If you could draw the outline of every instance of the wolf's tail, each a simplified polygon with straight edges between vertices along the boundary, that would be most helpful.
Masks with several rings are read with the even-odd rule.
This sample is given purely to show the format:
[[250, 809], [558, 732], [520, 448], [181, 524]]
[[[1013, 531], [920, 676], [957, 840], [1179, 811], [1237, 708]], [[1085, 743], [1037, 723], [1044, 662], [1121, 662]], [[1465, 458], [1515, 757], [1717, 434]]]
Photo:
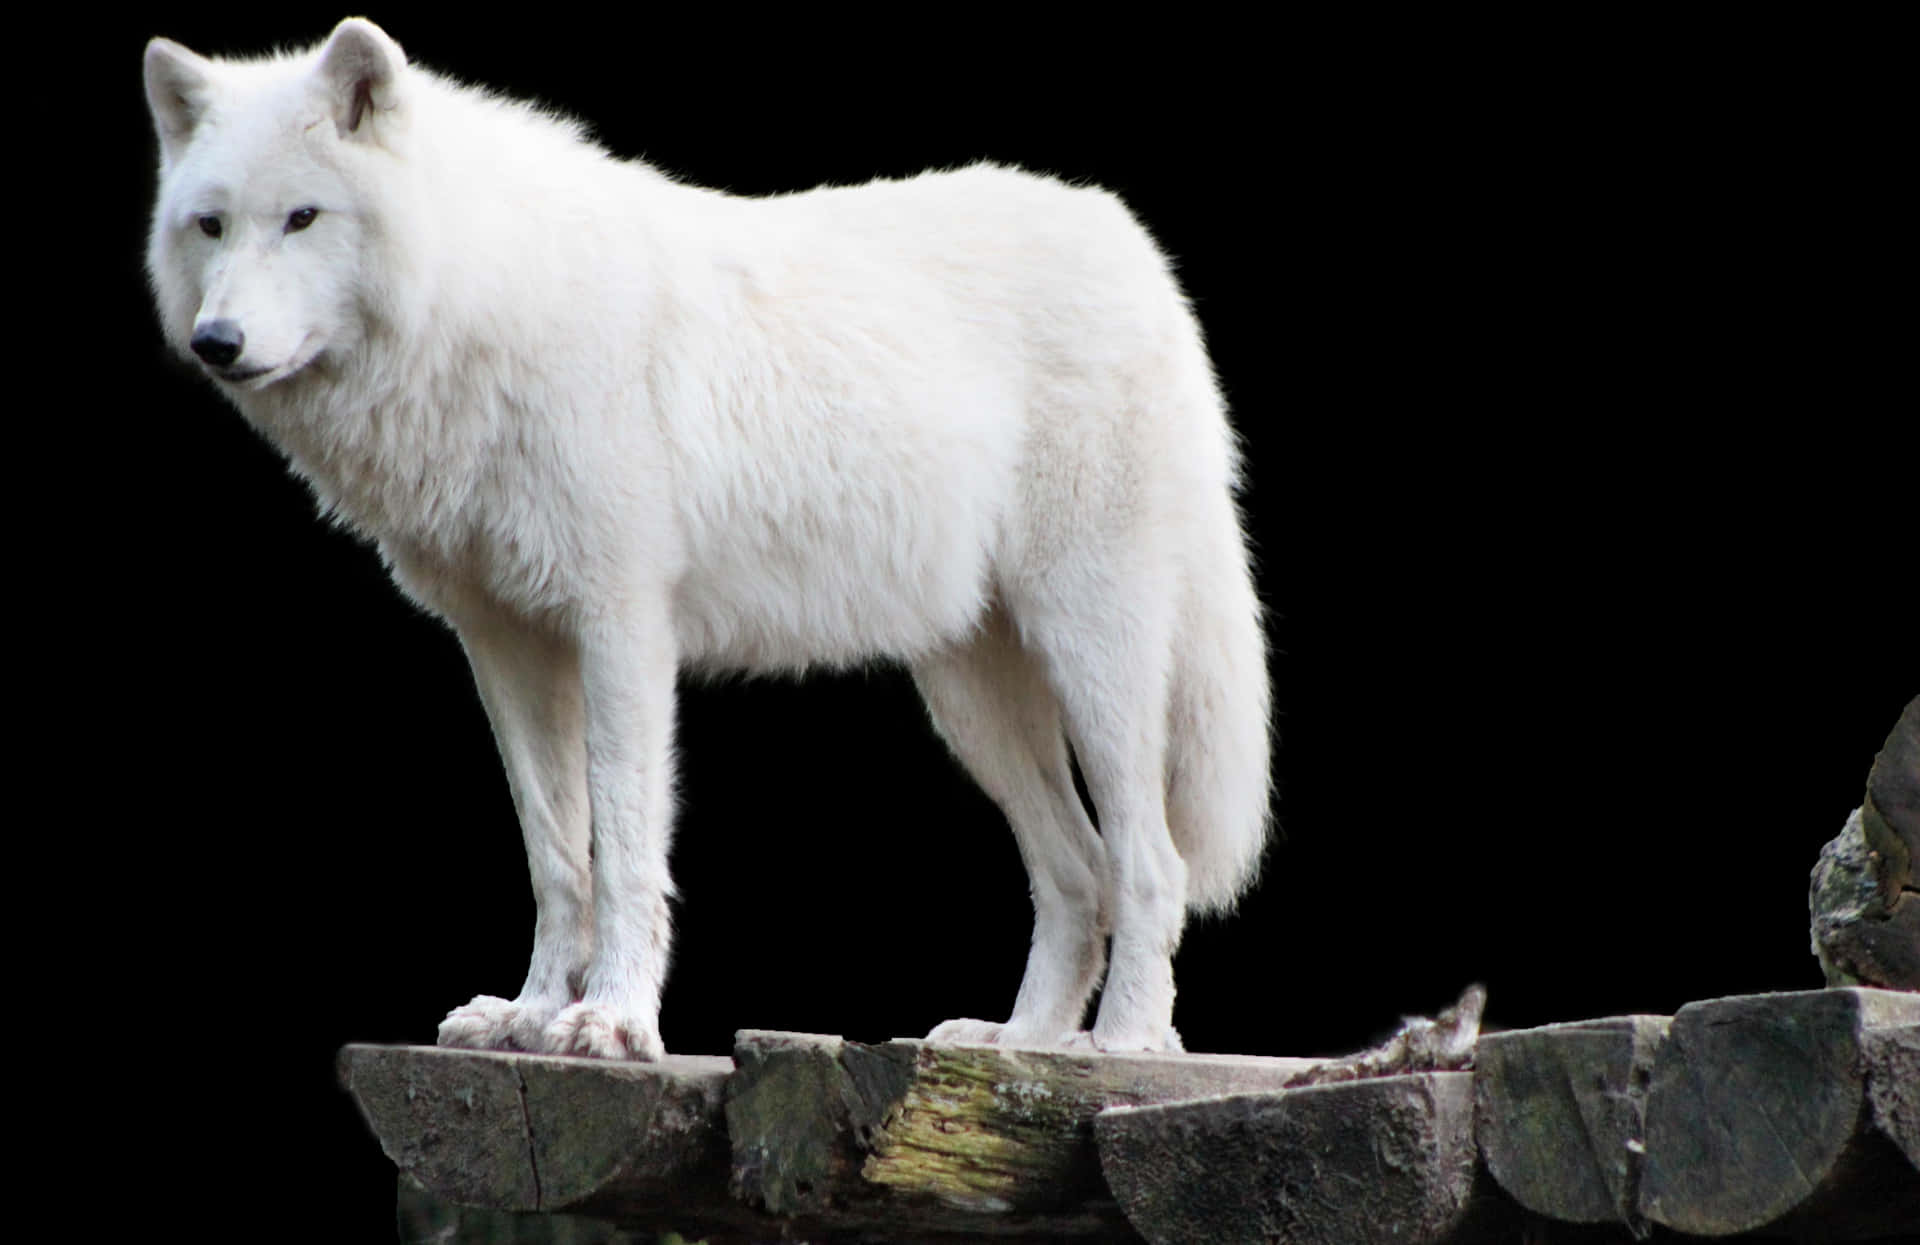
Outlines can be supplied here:
[[1252, 580], [1248, 555], [1234, 499], [1223, 489], [1205, 516], [1202, 544], [1191, 565], [1176, 638], [1169, 698], [1166, 811], [1172, 838], [1188, 869], [1188, 907], [1203, 912], [1226, 911], [1258, 876], [1270, 824], [1270, 690], [1262, 612]]

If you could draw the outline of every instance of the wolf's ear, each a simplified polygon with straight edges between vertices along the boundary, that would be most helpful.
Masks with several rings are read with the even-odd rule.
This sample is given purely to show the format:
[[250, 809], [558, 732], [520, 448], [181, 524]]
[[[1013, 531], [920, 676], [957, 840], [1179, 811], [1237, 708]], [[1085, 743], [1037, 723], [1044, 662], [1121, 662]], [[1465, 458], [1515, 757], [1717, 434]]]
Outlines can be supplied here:
[[147, 46], [144, 58], [145, 90], [165, 161], [170, 163], [189, 140], [194, 129], [208, 111], [212, 94], [212, 76], [210, 63], [183, 46], [168, 39], [155, 37]]
[[406, 63], [401, 47], [372, 22], [352, 17], [339, 23], [320, 53], [318, 76], [330, 100], [331, 109], [340, 137], [369, 135], [368, 122], [397, 108], [400, 77]]

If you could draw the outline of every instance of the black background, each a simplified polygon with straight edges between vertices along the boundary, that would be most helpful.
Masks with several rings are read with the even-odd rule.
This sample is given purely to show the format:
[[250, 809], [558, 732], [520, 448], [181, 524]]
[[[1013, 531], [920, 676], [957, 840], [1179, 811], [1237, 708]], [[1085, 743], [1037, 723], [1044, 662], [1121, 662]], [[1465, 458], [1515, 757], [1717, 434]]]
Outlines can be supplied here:
[[[1264, 882], [1233, 919], [1193, 925], [1178, 960], [1178, 1023], [1190, 1049], [1297, 1055], [1355, 1048], [1482, 979], [1499, 1027], [1674, 1008], [1696, 997], [1820, 984], [1805, 932], [1807, 871], [1854, 805], [1877, 745], [1920, 682], [1912, 641], [1913, 467], [1893, 438], [1913, 418], [1908, 345], [1879, 304], [1898, 279], [1885, 209], [1891, 161], [1869, 136], [1893, 97], [1872, 30], [1354, 24], [1056, 31], [935, 13], [894, 28], [725, 16], [699, 27], [440, 17], [406, 9], [371, 13], [420, 61], [585, 116], [605, 145], [700, 182], [758, 194], [995, 158], [1117, 189], [1180, 263], [1248, 451], [1247, 508], [1274, 650], [1280, 829]], [[429, 1042], [444, 1010], [479, 992], [512, 995], [524, 969], [533, 911], [508, 793], [457, 643], [388, 587], [372, 551], [317, 521], [305, 490], [206, 382], [165, 356], [140, 271], [154, 160], [138, 65], [148, 34], [234, 54], [323, 38], [334, 16], [196, 9], [94, 32], [97, 109], [60, 153], [110, 205], [94, 236], [89, 358], [50, 493], [79, 548], [50, 543], [48, 666], [63, 679], [42, 773], [62, 807], [43, 843], [68, 926], [25, 957], [54, 966], [67, 1040], [138, 1058], [111, 1119], [149, 1161], [128, 1187], [182, 1214], [297, 1207], [288, 1239], [385, 1240], [392, 1172], [332, 1079], [332, 1054], [346, 1041]], [[1030, 914], [1011, 836], [934, 738], [903, 673], [881, 666], [858, 676], [682, 687], [677, 946], [662, 1028], [674, 1052], [724, 1052], [743, 1026], [892, 1038], [956, 1015], [1004, 1017], [1021, 972]]]

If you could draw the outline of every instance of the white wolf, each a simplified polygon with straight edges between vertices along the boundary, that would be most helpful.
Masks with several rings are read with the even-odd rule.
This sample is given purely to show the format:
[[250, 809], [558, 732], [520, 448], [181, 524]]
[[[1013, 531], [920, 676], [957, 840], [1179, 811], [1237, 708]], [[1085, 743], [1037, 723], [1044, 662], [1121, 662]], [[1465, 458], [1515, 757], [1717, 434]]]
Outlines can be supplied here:
[[[940, 733], [1010, 822], [1030, 874], [1035, 923], [1026, 972], [1008, 1022], [946, 1021], [934, 1039], [1177, 1051], [1171, 962], [1188, 908], [1225, 909], [1251, 881], [1267, 838], [1269, 697], [1262, 627], [1236, 504], [1236, 451], [1195, 319], [1153, 241], [1111, 194], [991, 165], [757, 200], [696, 188], [601, 151], [572, 124], [414, 68], [381, 29], [356, 18], [309, 52], [246, 62], [211, 61], [160, 38], [146, 48], [145, 79], [162, 165], [147, 262], [165, 333], [286, 456], [329, 514], [376, 542], [399, 587], [458, 631], [494, 729], [522, 826], [538, 906], [531, 966], [517, 998], [476, 997], [440, 1025], [441, 1044], [657, 1059], [659, 996], [668, 959], [671, 750], [677, 668], [788, 671], [892, 658], [909, 665]], [[1100, 821], [1096, 832], [1069, 776], [1069, 739]], [[1080, 1030], [1111, 940], [1111, 961], [1092, 1031]]]

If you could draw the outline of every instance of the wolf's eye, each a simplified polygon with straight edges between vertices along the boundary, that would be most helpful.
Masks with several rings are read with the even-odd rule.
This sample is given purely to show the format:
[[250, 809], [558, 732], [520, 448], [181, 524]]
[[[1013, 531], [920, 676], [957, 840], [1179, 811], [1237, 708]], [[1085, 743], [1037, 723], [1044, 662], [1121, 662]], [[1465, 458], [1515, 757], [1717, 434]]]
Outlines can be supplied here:
[[310, 226], [318, 215], [318, 209], [313, 207], [303, 207], [292, 212], [288, 218], [285, 231], [289, 233], [303, 230]]
[[223, 228], [220, 218], [216, 215], [209, 214], [198, 217], [197, 222], [200, 231], [209, 238], [218, 238], [222, 236]]

